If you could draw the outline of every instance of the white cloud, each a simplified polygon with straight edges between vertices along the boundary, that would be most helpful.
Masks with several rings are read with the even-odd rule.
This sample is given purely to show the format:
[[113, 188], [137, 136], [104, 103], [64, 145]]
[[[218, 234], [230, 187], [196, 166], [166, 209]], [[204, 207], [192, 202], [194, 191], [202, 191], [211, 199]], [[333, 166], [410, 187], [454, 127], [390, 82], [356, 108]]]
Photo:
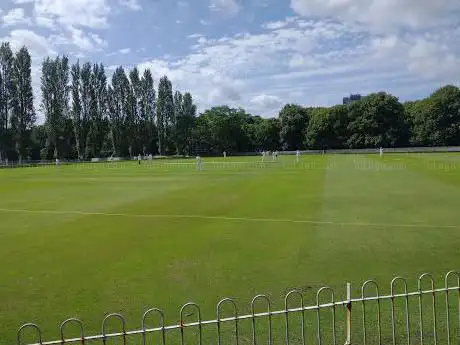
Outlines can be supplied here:
[[24, 9], [22, 8], [15, 8], [13, 9], [12, 9], [2, 17], [2, 20], [3, 26], [14, 26], [24, 24], [30, 24], [31, 22], [30, 18], [25, 17]]
[[447, 23], [457, 19], [460, 8], [460, 2], [457, 0], [440, 0], [436, 1], [428, 0], [291, 0], [291, 6], [294, 11], [300, 15], [305, 16], [328, 16], [338, 18], [344, 20], [350, 20], [364, 23], [377, 30], [391, 30], [395, 27], [410, 27], [417, 28], [436, 27], [443, 23]]
[[440, 47], [435, 44], [424, 39], [418, 39], [413, 45], [408, 52], [409, 63], [408, 67], [409, 71], [432, 78], [439, 78], [443, 80], [448, 80], [452, 78], [452, 73], [460, 74], [460, 57], [454, 54], [444, 47]]
[[139, 0], [119, 0], [120, 5], [121, 5], [128, 8], [129, 9], [134, 11], [138, 11], [142, 8], [138, 1]]
[[38, 16], [34, 18], [35, 22], [38, 26], [43, 27], [48, 29], [52, 29], [52, 30], [56, 28], [55, 22], [52, 18], [46, 17]]
[[364, 93], [381, 90], [400, 92], [406, 88], [415, 90], [430, 90], [431, 85], [456, 82], [460, 73], [460, 63], [456, 43], [460, 38], [460, 31], [442, 29], [428, 33], [422, 31], [382, 34], [370, 31], [362, 24], [326, 19], [304, 19], [291, 17], [271, 25], [265, 24], [266, 31], [259, 34], [240, 33], [235, 35], [212, 38], [197, 34], [190, 35], [195, 41], [189, 54], [179, 59], [164, 58], [146, 62], [140, 66], [152, 68], [154, 75], [168, 74], [176, 88], [191, 90], [199, 101], [200, 109], [210, 106], [225, 103], [234, 106], [245, 106], [250, 111], [263, 115], [274, 115], [279, 104], [289, 102], [312, 104], [332, 104], [340, 102], [343, 96], [353, 92]]
[[122, 48], [124, 49], [120, 49], [119, 52], [121, 54], [127, 54], [131, 52], [131, 49], [129, 48]]
[[70, 36], [64, 36], [62, 31], [58, 34], [52, 34], [48, 37], [48, 41], [49, 41], [51, 45], [56, 47], [62, 45], [71, 45], [72, 43], [69, 37]]
[[[198, 41], [192, 47], [192, 53], [178, 60], [165, 59], [161, 60], [156, 59], [140, 64], [140, 68], [151, 68], [154, 75], [168, 75], [178, 88], [194, 90], [194, 94], [202, 101], [201, 106], [226, 103], [238, 106], [241, 102], [245, 102], [253, 107], [257, 111], [272, 110], [263, 104], [270, 104], [272, 109], [277, 100], [276, 95], [266, 95], [252, 99], [245, 99], [250, 84], [259, 77], [266, 78], [271, 74], [284, 72], [289, 65], [289, 56], [293, 54], [303, 56], [309, 53], [320, 32], [296, 28], [283, 28], [256, 35], [240, 34], [211, 39], [197, 34], [190, 36]], [[330, 30], [342, 31], [342, 27], [335, 27]], [[323, 23], [317, 25], [328, 26]], [[304, 66], [308, 58], [305, 57]]]
[[104, 39], [99, 36], [99, 35], [94, 33], [90, 33], [89, 35], [96, 44], [96, 48], [99, 49], [100, 49], [104, 48], [108, 46], [108, 42]]
[[275, 96], [271, 95], [261, 94], [260, 95], [254, 96], [251, 100], [250, 102], [259, 108], [263, 109], [267, 109], [278, 108], [282, 105], [283, 101], [280, 97]]
[[204, 35], [197, 33], [193, 33], [195, 34], [191, 34], [187, 36], [187, 38], [194, 39], [196, 39], [201, 37]]
[[209, 7], [212, 11], [215, 11], [224, 13], [228, 15], [236, 15], [242, 8], [239, 3], [235, 0], [211, 0]]
[[48, 40], [48, 39], [30, 30], [22, 29], [12, 30], [8, 36], [1, 39], [1, 41], [6, 41], [10, 42], [13, 50], [17, 50], [24, 46], [28, 48], [32, 56], [40, 59], [46, 56], [57, 54]]
[[67, 30], [70, 34], [69, 38], [61, 35], [57, 35], [53, 36], [53, 42], [58, 45], [67, 45], [71, 44], [77, 47], [80, 51], [80, 53], [94, 51], [99, 51], [107, 46], [107, 42], [98, 35], [93, 33], [88, 33], [83, 30], [78, 28], [74, 26], [68, 26]]
[[108, 26], [107, 17], [110, 11], [110, 7], [105, 0], [35, 0], [34, 5], [34, 13], [36, 17], [46, 18], [49, 21], [55, 21], [65, 25], [73, 25], [94, 28], [103, 28]]
[[299, 54], [294, 54], [289, 61], [289, 67], [293, 69], [298, 68], [315, 68], [320, 67], [320, 63], [316, 60], [310, 56], [307, 56]]
[[238, 91], [234, 88], [227, 86], [223, 85], [216, 88], [210, 91], [208, 95], [208, 101], [212, 103], [228, 103], [233, 101], [237, 101], [241, 99], [241, 96]]
[[284, 21], [277, 21], [273, 22], [265, 23], [266, 24], [262, 25], [263, 28], [271, 30], [278, 29], [285, 27], [288, 23]]
[[371, 41], [371, 47], [375, 61], [381, 64], [397, 66], [406, 66], [406, 70], [422, 77], [430, 79], [436, 79], [445, 82], [451, 82], [455, 75], [460, 75], [460, 55], [453, 50], [453, 42], [457, 42], [460, 36], [449, 36], [448, 31], [441, 35], [444, 39], [431, 38], [428, 34], [423, 35], [400, 37], [394, 35], [390, 35], [376, 38]]
[[90, 51], [94, 49], [94, 45], [91, 39], [85, 34], [83, 30], [77, 28], [72, 26], [68, 28], [71, 34], [71, 37], [72, 43], [80, 49], [84, 51]]
[[283, 20], [276, 21], [264, 23], [262, 26], [262, 28], [270, 30], [274, 30], [283, 28], [294, 22], [298, 21], [299, 20], [295, 17], [288, 17]]

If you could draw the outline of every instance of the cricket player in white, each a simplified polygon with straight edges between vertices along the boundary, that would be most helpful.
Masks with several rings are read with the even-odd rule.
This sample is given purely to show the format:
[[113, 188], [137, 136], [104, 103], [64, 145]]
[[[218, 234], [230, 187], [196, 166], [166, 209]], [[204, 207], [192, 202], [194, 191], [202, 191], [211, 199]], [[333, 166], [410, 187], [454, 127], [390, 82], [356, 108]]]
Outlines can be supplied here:
[[223, 154], [224, 159], [226, 159], [227, 155], [226, 151], [224, 151]]
[[202, 160], [200, 156], [198, 154], [196, 157], [196, 169], [198, 170], [202, 170]]
[[141, 156], [142, 155], [138, 154], [138, 163], [140, 166], [141, 162]]
[[296, 160], [298, 164], [300, 160], [300, 152], [298, 149], [296, 152]]
[[384, 156], [383, 155], [383, 149], [381, 146], [379, 150], [380, 154], [380, 157]]
[[265, 150], [263, 150], [261, 154], [262, 154], [262, 162], [264, 162], [266, 153], [265, 154]]

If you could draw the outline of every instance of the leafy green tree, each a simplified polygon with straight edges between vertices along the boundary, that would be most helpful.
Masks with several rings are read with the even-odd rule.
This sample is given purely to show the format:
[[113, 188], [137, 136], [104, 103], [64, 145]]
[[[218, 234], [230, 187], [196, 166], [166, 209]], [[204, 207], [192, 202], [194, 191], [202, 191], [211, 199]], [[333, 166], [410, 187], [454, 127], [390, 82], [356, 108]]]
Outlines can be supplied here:
[[156, 94], [151, 70], [147, 69], [144, 72], [140, 82], [141, 89], [140, 106], [140, 139], [143, 152], [147, 152], [152, 153], [156, 152], [157, 132], [155, 126], [156, 111], [155, 107], [156, 101]]
[[141, 139], [141, 134], [142, 130], [141, 125], [141, 113], [142, 91], [141, 78], [138, 70], [136, 66], [129, 73], [129, 77], [131, 85], [131, 89], [132, 97], [131, 99], [132, 113], [133, 120], [131, 125], [133, 126], [131, 131], [133, 135], [132, 142], [133, 140], [132, 146], [135, 147], [135, 151], [141, 151], [145, 154], [144, 146]]
[[191, 129], [194, 123], [196, 114], [196, 107], [193, 103], [192, 95], [188, 92], [183, 95], [177, 90], [174, 95], [174, 105], [175, 119], [174, 126], [175, 124], [174, 135], [174, 139], [178, 154], [183, 154], [190, 151], [191, 137]]
[[136, 67], [126, 74], [122, 67], [116, 68], [109, 86], [103, 65], [87, 62], [80, 67], [78, 60], [70, 69], [67, 57], [45, 58], [42, 65], [41, 89], [42, 93], [40, 108], [46, 120], [44, 125], [36, 126], [30, 72], [31, 58], [25, 46], [14, 55], [8, 42], [0, 45], [0, 159], [7, 153], [10, 157], [22, 159], [27, 156], [51, 159], [52, 157], [85, 158], [110, 154], [123, 156], [157, 151], [161, 154], [185, 153], [216, 154], [263, 150], [296, 150], [304, 147], [317, 148], [354, 148], [415, 145], [457, 145], [460, 141], [460, 90], [453, 85], [444, 86], [423, 100], [401, 104], [396, 97], [384, 92], [370, 94], [359, 101], [327, 108], [309, 108], [293, 104], [285, 105], [277, 118], [267, 119], [249, 114], [244, 109], [218, 105], [197, 116], [197, 108], [190, 93], [173, 92], [172, 84], [166, 75], [161, 78], [156, 92], [151, 71], [146, 69], [141, 77]]
[[[79, 83], [81, 108], [80, 131], [79, 136], [80, 153], [86, 158], [88, 158], [91, 150], [89, 146], [89, 135], [91, 126], [92, 86], [91, 80], [92, 70], [91, 62], [87, 62], [82, 65], [80, 73], [80, 79]], [[93, 106], [94, 109], [94, 103]]]
[[71, 95], [72, 99], [71, 114], [74, 131], [74, 133], [76, 140], [76, 147], [78, 159], [83, 159], [85, 150], [86, 143], [86, 139], [83, 127], [84, 127], [82, 112], [82, 108], [81, 95], [82, 91], [81, 82], [80, 75], [81, 77], [81, 70], [80, 65], [78, 60], [71, 68], [71, 77], [72, 81], [71, 88]]
[[191, 131], [191, 141], [189, 154], [201, 154], [205, 153], [210, 154], [213, 152], [213, 147], [212, 130], [210, 124], [210, 120], [208, 115], [202, 114], [196, 118], [194, 126]]
[[30, 136], [32, 127], [36, 120], [36, 116], [34, 108], [31, 72], [31, 57], [27, 47], [23, 47], [16, 53], [13, 65], [12, 76], [12, 86], [11, 99], [12, 107], [11, 124], [13, 136], [16, 144], [15, 147], [20, 162], [28, 154], [27, 150], [30, 143]]
[[272, 151], [280, 149], [280, 123], [279, 119], [275, 118], [271, 118], [269, 119], [262, 119], [257, 125], [255, 129], [255, 137], [254, 148], [258, 150], [268, 150]]
[[437, 90], [428, 98], [420, 101], [409, 103], [405, 105], [406, 116], [410, 119], [412, 126], [412, 142], [417, 144], [433, 146], [448, 145], [458, 145], [460, 141], [460, 89], [451, 85], [447, 85]]
[[108, 89], [108, 109], [113, 150], [113, 154], [117, 156], [123, 155], [129, 153], [128, 148], [128, 143], [126, 137], [126, 132], [127, 130], [125, 126], [130, 121], [129, 117], [133, 110], [128, 108], [131, 106], [127, 100], [131, 95], [131, 89], [130, 84], [123, 67], [118, 67], [112, 76], [111, 86]]
[[7, 149], [9, 123], [12, 106], [12, 95], [14, 87], [13, 84], [13, 71], [14, 55], [11, 49], [9, 42], [3, 42], [0, 47], [0, 161], [2, 156], [6, 154], [5, 150]]
[[280, 127], [280, 139], [283, 150], [296, 150], [302, 148], [304, 144], [304, 140], [305, 132], [308, 126], [309, 118], [309, 110], [301, 106], [293, 104], [286, 104], [279, 113]]
[[348, 122], [347, 113], [347, 108], [343, 104], [329, 108], [316, 108], [312, 110], [308, 128], [307, 129], [305, 141], [307, 147], [314, 149], [338, 149], [344, 147], [347, 136], [347, 126]]
[[68, 58], [65, 56], [61, 57], [57, 56], [54, 60], [48, 57], [43, 61], [42, 68], [41, 84], [42, 98], [41, 107], [46, 119], [46, 125], [48, 136], [48, 145], [55, 151], [53, 155], [56, 159], [60, 157], [61, 146], [64, 142], [67, 125], [69, 100], [69, 69]]
[[[181, 134], [182, 130], [181, 130], [183, 114], [183, 97], [181, 91], [176, 91], [173, 98], [174, 106], [174, 114], [173, 127], [171, 133], [173, 138], [173, 142], [175, 149], [175, 153], [178, 154], [182, 151], [183, 143], [184, 139]], [[181, 149], [178, 148], [181, 147]]]
[[348, 104], [348, 124], [347, 129], [350, 134], [346, 143], [348, 147], [353, 148], [380, 147], [378, 146], [391, 147], [399, 145], [407, 145], [409, 138], [409, 132], [407, 123], [404, 114], [404, 108], [397, 98], [384, 92], [371, 94], [363, 98], [359, 101]]
[[171, 134], [174, 127], [174, 103], [172, 91], [172, 85], [167, 76], [163, 76], [159, 81], [157, 101], [156, 104], [157, 126], [158, 130], [158, 143], [159, 153], [163, 155], [164, 154], [171, 151], [172, 141]]
[[[48, 152], [46, 152], [47, 144], [47, 133], [45, 125], [37, 125], [37, 124], [31, 128], [31, 133], [30, 156], [32, 160], [37, 160], [48, 159], [47, 156]], [[42, 153], [44, 154], [42, 157]]]
[[90, 123], [88, 135], [88, 150], [93, 157], [100, 157], [106, 135], [108, 130], [106, 118], [107, 96], [107, 79], [105, 73], [104, 66], [101, 64], [94, 64], [90, 76], [89, 101], [89, 119]]
[[324, 149], [328, 147], [335, 136], [335, 134], [332, 127], [332, 123], [330, 114], [329, 109], [325, 108], [317, 108], [312, 111], [310, 118], [308, 127], [306, 133], [306, 146], [313, 149]]
[[183, 97], [182, 104], [182, 117], [178, 120], [179, 124], [179, 130], [178, 135], [181, 141], [181, 147], [182, 153], [189, 153], [191, 148], [191, 134], [194, 124], [196, 117], [197, 107], [193, 102], [193, 98], [190, 92], [186, 92]]
[[197, 126], [201, 127], [199, 131], [194, 131], [196, 136], [193, 141], [195, 149], [198, 153], [205, 153], [219, 155], [224, 151], [230, 153], [245, 152], [252, 148], [250, 135], [247, 130], [248, 124], [252, 117], [242, 109], [234, 109], [224, 105], [219, 107], [214, 107], [206, 111], [197, 118]]

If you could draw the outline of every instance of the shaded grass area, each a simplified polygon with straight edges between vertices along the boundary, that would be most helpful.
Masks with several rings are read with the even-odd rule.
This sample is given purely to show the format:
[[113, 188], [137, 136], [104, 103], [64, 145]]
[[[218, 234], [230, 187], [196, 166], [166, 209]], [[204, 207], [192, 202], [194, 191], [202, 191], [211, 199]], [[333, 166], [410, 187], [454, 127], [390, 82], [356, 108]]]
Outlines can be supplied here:
[[[164, 309], [167, 323], [178, 323], [180, 306], [189, 301], [200, 304], [203, 319], [215, 318], [215, 304], [225, 296], [237, 298], [240, 313], [250, 313], [249, 302], [254, 295], [265, 292], [272, 300], [272, 310], [284, 308], [283, 296], [294, 287], [305, 293], [305, 304], [316, 304], [316, 290], [325, 284], [335, 289], [337, 299], [345, 298], [345, 282], [352, 282], [354, 296], [359, 296], [363, 279], [376, 279], [388, 294], [390, 279], [397, 274], [411, 279], [410, 288], [415, 289], [417, 276], [424, 271], [435, 272], [438, 284], [446, 271], [458, 268], [458, 249], [460, 245], [460, 213], [456, 211], [459, 199], [460, 171], [453, 162], [455, 155], [385, 155], [382, 159], [372, 156], [304, 156], [300, 165], [294, 164], [294, 157], [281, 157], [277, 164], [255, 165], [256, 157], [228, 159], [227, 163], [213, 159], [205, 162], [205, 171], [197, 172], [192, 164], [130, 164], [70, 166], [0, 170], [0, 258], [2, 265], [0, 284], [0, 339], [2, 344], [14, 344], [16, 328], [25, 321], [32, 321], [40, 325], [47, 340], [59, 338], [58, 326], [66, 317], [75, 316], [84, 320], [87, 334], [100, 333], [100, 321], [108, 312], [121, 312], [126, 317], [128, 329], [139, 328], [143, 311], [154, 306]], [[316, 341], [316, 311], [306, 314], [306, 335], [312, 344]], [[273, 336], [276, 344], [284, 341], [284, 316], [273, 317]], [[193, 215], [228, 218], [217, 219], [124, 217], [130, 215]], [[252, 320], [240, 322], [240, 335], [243, 343], [252, 343]], [[337, 307], [337, 343], [344, 341], [344, 308]], [[330, 310], [321, 311], [325, 341], [330, 340]], [[267, 319], [257, 320], [258, 343], [263, 343], [267, 333]], [[216, 341], [216, 326], [203, 326], [203, 338], [207, 343]], [[228, 219], [233, 218], [310, 220], [318, 223], [301, 223]], [[392, 335], [386, 305], [383, 318], [385, 339]], [[357, 344], [362, 337], [357, 305], [354, 324]], [[291, 326], [291, 343], [300, 343], [300, 327]], [[232, 323], [222, 327], [224, 341], [230, 344]], [[13, 210], [51, 210], [64, 212], [55, 214], [6, 211]], [[179, 343], [181, 333], [169, 332], [168, 343]], [[458, 324], [458, 307], [453, 299], [452, 305], [453, 325]], [[196, 330], [185, 329], [186, 340], [196, 340]], [[438, 169], [432, 160], [449, 162], [449, 169]], [[69, 325], [68, 337], [78, 335], [76, 328]], [[411, 306], [413, 322], [417, 323], [416, 304]], [[439, 318], [440, 338], [444, 326], [441, 309]], [[293, 315], [291, 323], [300, 325], [299, 315]], [[109, 331], [120, 328], [111, 321]], [[376, 307], [370, 302], [368, 309], [372, 314]], [[186, 321], [197, 319], [194, 313]], [[82, 212], [65, 214], [65, 210]], [[403, 320], [400, 309], [396, 317]], [[266, 308], [261, 302], [257, 310]], [[140, 338], [131, 340], [138, 345]]]

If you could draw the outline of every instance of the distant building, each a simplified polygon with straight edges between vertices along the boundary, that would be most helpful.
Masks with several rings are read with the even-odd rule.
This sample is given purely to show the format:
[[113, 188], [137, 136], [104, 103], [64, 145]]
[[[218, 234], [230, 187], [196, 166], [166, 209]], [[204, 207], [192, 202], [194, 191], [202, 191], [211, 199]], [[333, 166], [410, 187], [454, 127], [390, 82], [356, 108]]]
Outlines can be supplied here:
[[360, 100], [362, 96], [359, 94], [352, 94], [348, 97], [344, 97], [343, 100], [343, 104], [347, 104], [352, 102]]

